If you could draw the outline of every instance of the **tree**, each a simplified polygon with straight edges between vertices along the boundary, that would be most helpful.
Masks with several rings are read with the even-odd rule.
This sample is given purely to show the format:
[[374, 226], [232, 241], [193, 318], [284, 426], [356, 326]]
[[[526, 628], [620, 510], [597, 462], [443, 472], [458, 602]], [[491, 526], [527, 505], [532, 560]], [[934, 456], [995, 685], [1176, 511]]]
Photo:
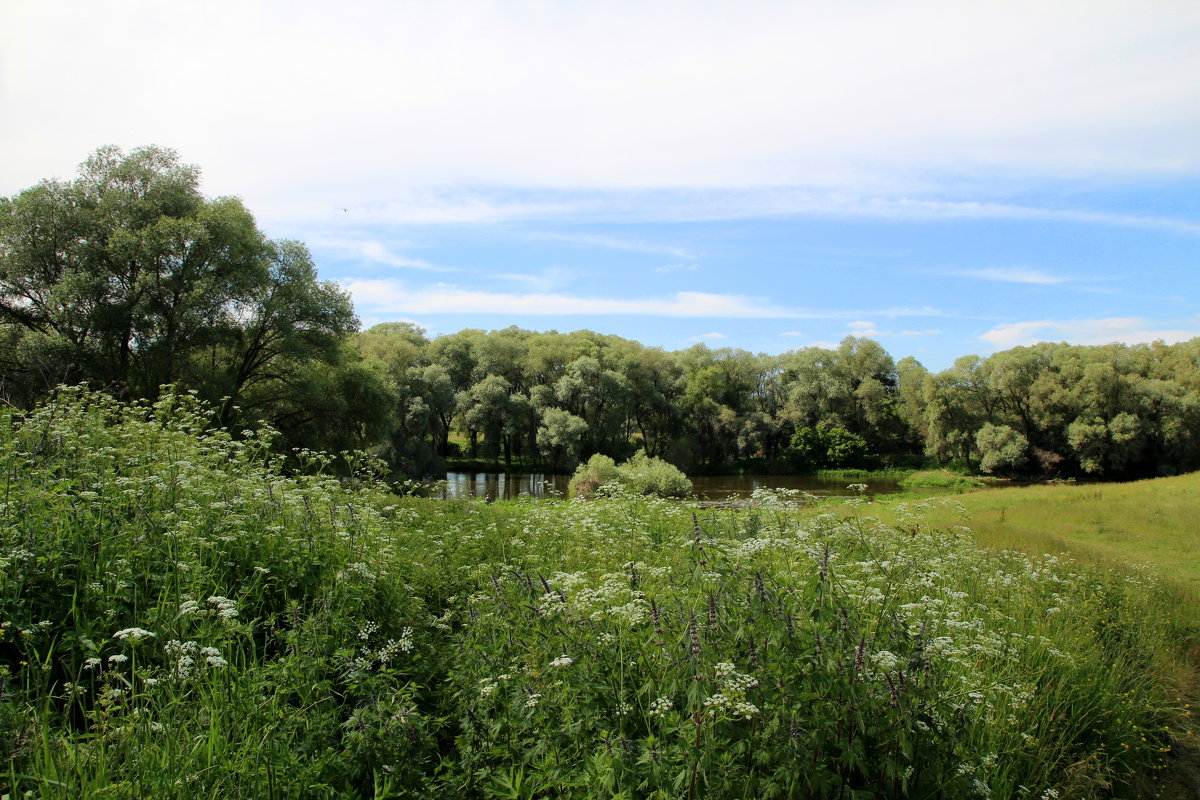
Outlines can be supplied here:
[[1008, 426], [985, 423], [976, 434], [976, 445], [981, 457], [980, 466], [981, 470], [988, 473], [1011, 473], [1028, 463], [1029, 442], [1021, 433]]
[[538, 448], [551, 470], [559, 472], [573, 470], [579, 462], [582, 440], [587, 432], [587, 422], [563, 409], [550, 407], [541, 410], [541, 422], [536, 432], [536, 440]]
[[7, 347], [0, 368], [9, 401], [31, 404], [59, 383], [89, 382], [120, 397], [156, 398], [163, 384], [195, 389], [210, 401], [226, 397], [221, 416], [227, 424], [250, 422], [236, 410], [270, 420], [293, 417], [299, 409], [295, 399], [318, 382], [325, 392], [355, 392], [374, 380], [363, 373], [354, 378], [353, 356], [342, 346], [357, 324], [348, 295], [333, 284], [317, 280], [314, 263], [302, 243], [267, 241], [242, 203], [234, 198], [207, 199], [199, 192], [199, 169], [181, 163], [174, 151], [152, 146], [126, 153], [115, 147], [104, 147], [87, 159], [75, 181], [47, 180], [10, 198], [0, 199], [0, 324]]

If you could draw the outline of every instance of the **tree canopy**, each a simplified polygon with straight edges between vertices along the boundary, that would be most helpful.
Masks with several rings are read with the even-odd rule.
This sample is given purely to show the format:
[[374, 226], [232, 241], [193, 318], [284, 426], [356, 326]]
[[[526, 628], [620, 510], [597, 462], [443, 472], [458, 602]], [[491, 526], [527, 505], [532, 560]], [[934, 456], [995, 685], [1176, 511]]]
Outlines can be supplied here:
[[[292, 443], [351, 444], [356, 436], [327, 436], [300, 421], [386, 388], [378, 376], [344, 373], [358, 356], [346, 348], [347, 338], [358, 326], [348, 294], [332, 283], [320, 282], [307, 248], [299, 242], [267, 240], [242, 202], [234, 197], [205, 198], [199, 190], [200, 171], [166, 148], [144, 147], [128, 152], [105, 146], [86, 159], [74, 181], [47, 180], [0, 202], [0, 318], [5, 346], [0, 361], [4, 396], [17, 405], [33, 402], [59, 384], [85, 382], [120, 397], [155, 398], [164, 384], [194, 390], [222, 406], [222, 421], [230, 425], [265, 419], [294, 434]], [[379, 385], [364, 393], [362, 381]]]

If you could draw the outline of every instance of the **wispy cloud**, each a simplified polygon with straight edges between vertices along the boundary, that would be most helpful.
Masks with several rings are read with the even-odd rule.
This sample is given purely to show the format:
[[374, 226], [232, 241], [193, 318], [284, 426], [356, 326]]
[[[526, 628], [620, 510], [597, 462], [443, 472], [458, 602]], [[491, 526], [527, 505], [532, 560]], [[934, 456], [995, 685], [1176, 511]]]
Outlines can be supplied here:
[[[546, 292], [519, 294], [466, 289], [450, 284], [410, 288], [400, 281], [385, 279], [344, 278], [341, 283], [352, 295], [356, 306], [376, 312], [436, 314], [441, 313], [501, 313], [539, 315], [621, 315], [760, 319], [779, 318], [806, 319], [854, 319], [866, 315], [862, 310], [816, 309], [788, 308], [756, 297], [686, 291], [651, 298], [627, 299], [588, 297]], [[894, 307], [869, 311], [869, 315], [883, 317], [933, 317], [943, 315], [936, 308], [922, 307]]]
[[676, 263], [672, 264], [658, 266], [654, 268], [654, 272], [658, 273], [667, 274], [679, 271], [687, 271], [692, 272], [699, 271], [700, 267], [697, 263]]
[[712, 332], [701, 334], [688, 338], [689, 341], [720, 340], [728, 338], [726, 334], [718, 332]]
[[950, 270], [940, 274], [998, 282], [1047, 285], [1060, 284], [1071, 282], [1075, 279], [1062, 276], [1053, 275], [1037, 270], [1021, 267], [994, 267], [990, 268]]
[[[408, 191], [396, 197], [351, 208], [349, 215], [332, 214], [325, 205], [310, 209], [291, 208], [289, 214], [321, 218], [322, 223], [414, 225], [485, 224], [514, 222], [601, 223], [699, 222], [778, 217], [816, 217], [918, 222], [966, 220], [1009, 220], [1062, 222], [1111, 227], [1126, 227], [1200, 234], [1200, 221], [1184, 218], [1106, 212], [1082, 209], [900, 195], [855, 193], [810, 186], [766, 186], [757, 188], [696, 189], [683, 187], [620, 191], [588, 190], [440, 189], [436, 187]], [[533, 237], [582, 245], [665, 255], [692, 262], [698, 257], [685, 248], [605, 235], [538, 233]]]
[[401, 283], [385, 280], [352, 280], [344, 284], [358, 306], [375, 312], [435, 314], [441, 313], [476, 314], [571, 315], [622, 315], [727, 318], [783, 318], [797, 316], [795, 311], [767, 303], [756, 298], [695, 292], [678, 292], [664, 297], [641, 299], [614, 299], [546, 293], [517, 294], [488, 292], [445, 286], [407, 290]]
[[1159, 328], [1154, 321], [1139, 317], [1110, 317], [1093, 319], [1025, 321], [998, 325], [978, 337], [997, 350], [1049, 341], [1065, 341], [1073, 344], [1096, 345], [1117, 342], [1128, 344], [1148, 343], [1158, 340], [1173, 343], [1200, 337], [1200, 328]]
[[542, 232], [529, 235], [531, 239], [553, 241], [590, 247], [668, 256], [674, 258], [693, 261], [699, 257], [687, 249], [669, 245], [611, 236], [573, 233]]
[[503, 273], [495, 276], [496, 278], [526, 285], [539, 292], [545, 293], [569, 284], [575, 277], [575, 273], [571, 270], [560, 267], [553, 266], [532, 274], [518, 273]]
[[371, 239], [318, 237], [311, 241], [312, 247], [334, 251], [343, 257], [358, 258], [368, 262], [396, 268], [403, 268], [437, 272], [457, 272], [462, 270], [457, 268], [438, 266], [421, 259], [408, 257], [394, 253], [389, 246], [377, 240]]

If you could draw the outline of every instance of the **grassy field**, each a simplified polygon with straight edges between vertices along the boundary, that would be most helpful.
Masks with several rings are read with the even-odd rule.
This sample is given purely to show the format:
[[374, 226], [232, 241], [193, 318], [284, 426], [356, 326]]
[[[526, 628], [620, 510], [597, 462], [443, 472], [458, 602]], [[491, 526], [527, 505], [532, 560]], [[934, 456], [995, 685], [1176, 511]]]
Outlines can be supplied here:
[[135, 407], [70, 393], [58, 403], [0, 425], [0, 469], [6, 477], [0, 519], [0, 795], [52, 798], [689, 798], [1097, 798], [1155, 796], [1188, 717], [1180, 690], [1190, 621], [1175, 613], [1180, 595], [1148, 571], [1070, 560], [1050, 548], [980, 547], [958, 513], [959, 503], [996, 502], [985, 492], [905, 504], [850, 503], [798, 509], [787, 494], [759, 493], [757, 506], [720, 510], [625, 495], [601, 501], [442, 502], [394, 497], [370, 478], [370, 461], [357, 456], [353, 481], [321, 475], [327, 457], [306, 453], [307, 477], [286, 476], [264, 440], [240, 442], [207, 429], [206, 410], [185, 399]]
[[[1033, 553], [1072, 552], [1078, 558], [1120, 565], [1151, 564], [1164, 578], [1200, 595], [1200, 472], [1188, 475], [1120, 484], [1082, 484], [1068, 483], [1010, 488], [994, 488], [955, 496], [969, 515], [969, 526], [979, 544], [998, 549], [1011, 548]], [[937, 527], [958, 523], [945, 508], [930, 507], [926, 524]], [[880, 518], [889, 519], [888, 513], [882, 510]]]

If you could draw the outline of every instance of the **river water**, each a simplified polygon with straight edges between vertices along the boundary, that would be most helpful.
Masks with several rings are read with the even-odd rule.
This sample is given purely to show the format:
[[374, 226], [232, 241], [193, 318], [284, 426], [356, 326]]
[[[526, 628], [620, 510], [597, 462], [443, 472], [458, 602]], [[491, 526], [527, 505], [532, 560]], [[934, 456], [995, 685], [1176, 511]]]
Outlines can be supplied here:
[[[437, 496], [443, 499], [471, 498], [512, 499], [524, 494], [535, 498], [566, 497], [570, 476], [545, 473], [473, 473], [449, 472]], [[739, 475], [735, 476], [697, 476], [691, 478], [697, 499], [719, 501], [748, 497], [756, 488], [795, 489], [819, 496], [851, 496], [857, 492], [846, 487], [850, 484], [859, 482], [854, 479], [829, 479], [806, 476]], [[862, 481], [868, 484], [868, 494], [885, 494], [903, 491], [902, 487], [894, 480], [873, 479]]]

